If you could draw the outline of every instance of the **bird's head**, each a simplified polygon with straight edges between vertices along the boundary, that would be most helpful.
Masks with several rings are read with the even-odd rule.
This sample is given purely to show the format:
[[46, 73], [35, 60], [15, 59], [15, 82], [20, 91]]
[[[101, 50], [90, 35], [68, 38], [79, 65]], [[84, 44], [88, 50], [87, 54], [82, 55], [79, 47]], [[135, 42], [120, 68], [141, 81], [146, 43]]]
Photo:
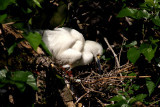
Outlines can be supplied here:
[[95, 60], [97, 63], [99, 69], [101, 72], [101, 67], [100, 60], [101, 56], [103, 53], [103, 48], [98, 42], [92, 41], [87, 40], [84, 47], [84, 50], [88, 52], [92, 53], [92, 54], [95, 59]]

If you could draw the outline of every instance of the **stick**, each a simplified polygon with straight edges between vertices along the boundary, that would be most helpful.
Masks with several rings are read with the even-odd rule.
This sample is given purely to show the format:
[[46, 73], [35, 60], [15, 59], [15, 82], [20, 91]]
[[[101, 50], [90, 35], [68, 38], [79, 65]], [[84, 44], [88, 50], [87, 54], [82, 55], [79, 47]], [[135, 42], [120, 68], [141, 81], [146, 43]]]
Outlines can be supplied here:
[[120, 68], [120, 66], [117, 56], [109, 43], [106, 37], [104, 37], [104, 39], [106, 43], [112, 52], [115, 58], [116, 63], [118, 68]]
[[88, 92], [84, 94], [75, 102], [75, 105], [85, 96], [89, 93]]
[[[92, 82], [88, 82], [84, 84], [92, 84], [99, 81], [111, 79], [115, 79], [128, 78], [136, 78], [137, 76], [122, 76], [118, 77], [106, 77], [96, 80]], [[137, 77], [140, 78], [150, 78], [152, 76], [139, 76]]]

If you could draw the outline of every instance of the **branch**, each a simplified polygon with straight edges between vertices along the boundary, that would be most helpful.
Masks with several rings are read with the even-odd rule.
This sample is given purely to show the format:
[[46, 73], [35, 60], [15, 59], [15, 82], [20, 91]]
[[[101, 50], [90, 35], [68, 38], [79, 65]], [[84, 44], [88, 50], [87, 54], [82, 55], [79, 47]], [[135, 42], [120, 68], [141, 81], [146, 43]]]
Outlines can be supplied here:
[[92, 82], [88, 82], [84, 84], [91, 84], [104, 80], [115, 79], [128, 78], [138, 78], [136, 77], [141, 78], [150, 78], [152, 76], [122, 76], [118, 77], [107, 77], [101, 78]]
[[104, 37], [104, 39], [109, 48], [112, 52], [115, 58], [116, 63], [118, 68], [120, 68], [120, 66], [117, 56], [109, 43], [106, 37]]

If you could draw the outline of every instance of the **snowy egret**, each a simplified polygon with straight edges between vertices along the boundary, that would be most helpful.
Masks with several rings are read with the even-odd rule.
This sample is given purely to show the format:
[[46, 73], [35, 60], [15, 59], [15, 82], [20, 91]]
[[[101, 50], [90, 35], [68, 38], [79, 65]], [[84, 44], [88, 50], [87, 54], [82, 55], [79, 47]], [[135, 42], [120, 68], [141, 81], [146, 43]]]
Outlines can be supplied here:
[[82, 34], [74, 29], [66, 28], [67, 27], [64, 27], [60, 28], [56, 28], [53, 30], [44, 30], [43, 35], [43, 40], [46, 45], [51, 53], [53, 57], [53, 60], [57, 63], [61, 65], [65, 68], [66, 67], [70, 67], [70, 69], [74, 68], [74, 67], [82, 65], [86, 65], [90, 63], [93, 59], [94, 57], [97, 62], [98, 62], [98, 56], [102, 55], [103, 50], [102, 46], [98, 43], [94, 41], [89, 41], [88, 39], [86, 42]]

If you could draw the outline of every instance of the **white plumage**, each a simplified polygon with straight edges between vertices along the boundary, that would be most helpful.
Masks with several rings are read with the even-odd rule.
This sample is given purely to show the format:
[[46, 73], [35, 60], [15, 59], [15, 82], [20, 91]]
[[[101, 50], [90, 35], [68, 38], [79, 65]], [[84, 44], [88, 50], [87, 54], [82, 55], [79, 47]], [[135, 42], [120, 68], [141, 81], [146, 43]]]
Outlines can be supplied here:
[[103, 49], [102, 47], [99, 43], [92, 41], [87, 40], [86, 42], [83, 36], [83, 35], [74, 29], [66, 28], [67, 27], [63, 27], [61, 28], [56, 28], [53, 30], [44, 30], [43, 35], [43, 40], [46, 45], [51, 53], [52, 53], [53, 58], [55, 62], [61, 65], [64, 65], [64, 67], [68, 67], [73, 68], [77, 66], [84, 65], [86, 65], [90, 63], [93, 59], [93, 56], [97, 62], [97, 55], [102, 55]]

